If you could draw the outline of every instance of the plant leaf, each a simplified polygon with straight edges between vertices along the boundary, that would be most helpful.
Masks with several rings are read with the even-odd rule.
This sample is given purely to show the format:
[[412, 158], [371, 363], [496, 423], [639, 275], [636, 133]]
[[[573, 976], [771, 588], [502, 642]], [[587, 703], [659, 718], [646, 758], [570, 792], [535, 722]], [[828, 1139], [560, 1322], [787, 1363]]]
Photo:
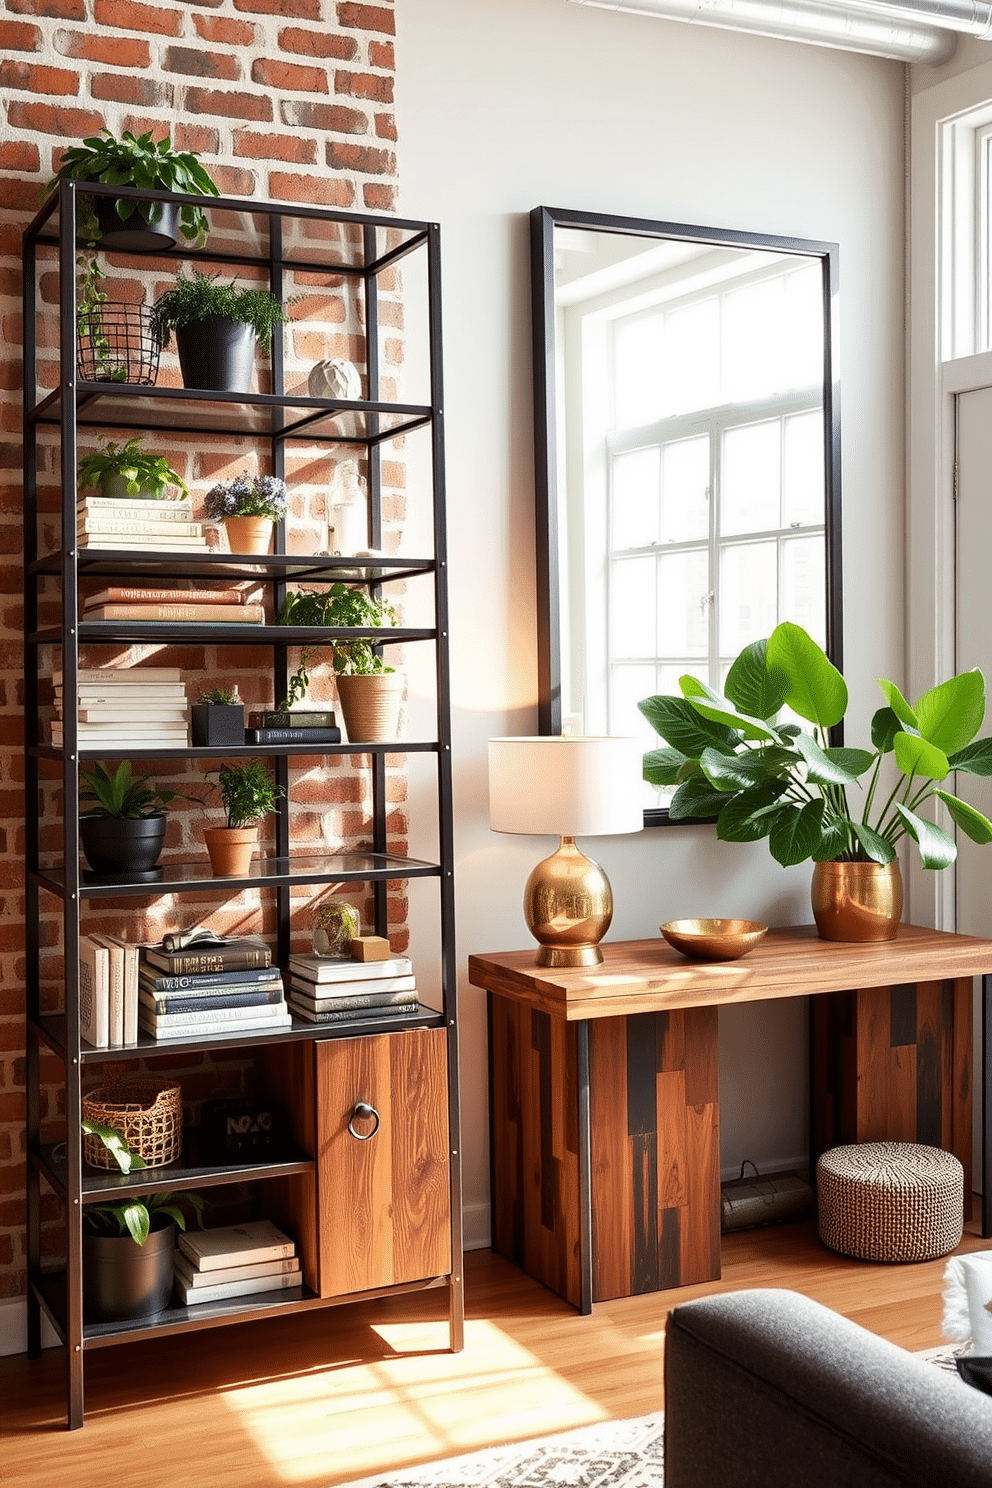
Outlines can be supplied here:
[[767, 666], [767, 640], [759, 640], [744, 648], [731, 666], [725, 682], [725, 696], [741, 713], [766, 720], [773, 718], [784, 704], [784, 694], [772, 679]]
[[767, 661], [772, 678], [782, 690], [786, 704], [802, 717], [824, 730], [841, 721], [847, 708], [848, 692], [844, 678], [819, 646], [803, 628], [790, 622], [783, 622], [775, 628], [768, 640]]
[[850, 828], [870, 860], [884, 865], [892, 861], [896, 855], [895, 847], [888, 839], [862, 822], [851, 821]]
[[974, 741], [963, 748], [953, 753], [949, 758], [949, 765], [951, 769], [978, 776], [992, 776], [992, 737]]
[[705, 774], [716, 787], [723, 790], [752, 787], [766, 782], [785, 778], [790, 765], [798, 761], [793, 751], [772, 745], [766, 748], [743, 751], [735, 755], [727, 756], [716, 750], [706, 750], [700, 758], [700, 763]]
[[810, 857], [820, 842], [822, 834], [821, 827], [824, 805], [821, 799], [806, 802], [801, 808], [790, 807], [783, 809], [775, 818], [769, 840], [769, 848], [774, 858], [783, 866], [790, 866], [804, 861]]
[[939, 780], [945, 779], [950, 769], [947, 757], [938, 747], [919, 736], [900, 731], [895, 737], [894, 746], [896, 765], [907, 775]]
[[925, 869], [944, 869], [955, 860], [957, 853], [956, 845], [948, 833], [934, 823], [920, 817], [897, 802], [896, 809], [910, 834], [918, 844], [922, 863]]
[[717, 821], [717, 836], [719, 840], [744, 842], [760, 840], [768, 835], [774, 823], [774, 808], [786, 788], [784, 782], [769, 782], [762, 785], [739, 793], [728, 801], [721, 811]]
[[833, 820], [823, 828], [820, 841], [811, 856], [815, 862], [835, 861], [850, 849], [849, 825], [837, 820]]
[[150, 1215], [145, 1203], [137, 1199], [123, 1206], [122, 1216], [129, 1232], [137, 1245], [143, 1246], [148, 1237], [150, 1230]]
[[666, 742], [689, 758], [698, 758], [707, 747], [714, 746], [732, 753], [732, 740], [728, 730], [701, 717], [689, 702], [681, 697], [662, 695], [645, 699], [638, 704], [639, 711]]
[[[843, 751], [836, 748], [827, 754], [806, 732], [799, 732], [794, 741], [795, 747], [807, 764], [807, 780], [816, 785], [841, 785], [854, 784], [871, 762], [873, 756], [865, 755], [863, 751]], [[865, 762], [859, 770], [853, 771], [845, 766], [844, 756], [851, 756], [859, 761], [863, 757]]]
[[702, 717], [714, 723], [721, 724], [742, 735], [745, 739], [777, 741], [778, 735], [764, 720], [737, 713], [728, 701], [705, 684], [690, 675], [686, 674], [679, 678], [683, 694]]
[[992, 822], [968, 803], [953, 795], [937, 788], [934, 793], [944, 802], [953, 820], [965, 833], [969, 838], [979, 844], [984, 845], [992, 841]]
[[682, 766], [686, 761], [686, 756], [676, 749], [666, 748], [649, 751], [643, 755], [643, 777], [646, 782], [656, 787], [666, 787], [676, 783]]
[[705, 779], [693, 779], [680, 786], [673, 797], [669, 806], [669, 814], [672, 820], [700, 819], [710, 820], [717, 816], [726, 801], [726, 796], [712, 787]]
[[886, 706], [877, 710], [872, 719], [871, 726], [871, 738], [876, 750], [882, 754], [892, 751], [895, 736], [902, 727], [902, 722], [896, 713], [891, 707]]
[[824, 757], [851, 773], [857, 779], [867, 772], [874, 763], [877, 756], [866, 750], [841, 746], [831, 746], [823, 750]]
[[887, 679], [877, 678], [877, 682], [887, 700], [889, 707], [896, 715], [903, 726], [907, 726], [915, 730], [919, 730], [919, 722], [915, 713], [896, 685]]
[[976, 668], [953, 677], [933, 688], [916, 701], [915, 710], [922, 736], [948, 755], [964, 747], [973, 740], [983, 722], [985, 711], [985, 684], [982, 672]]

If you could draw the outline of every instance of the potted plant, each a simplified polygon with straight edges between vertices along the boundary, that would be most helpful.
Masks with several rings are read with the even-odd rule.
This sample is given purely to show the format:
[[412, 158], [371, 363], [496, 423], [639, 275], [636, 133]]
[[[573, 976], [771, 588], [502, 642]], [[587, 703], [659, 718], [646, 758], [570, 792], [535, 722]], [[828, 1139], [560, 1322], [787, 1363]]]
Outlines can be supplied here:
[[[58, 170], [45, 189], [47, 194], [59, 180], [68, 179], [184, 195], [219, 196], [219, 190], [195, 153], [173, 150], [170, 135], [154, 143], [150, 131], [138, 136], [125, 130], [119, 139], [105, 126], [100, 133], [63, 152]], [[209, 226], [204, 212], [194, 205], [142, 200], [138, 197], [85, 196], [81, 197], [76, 231], [83, 240], [124, 251], [141, 252], [172, 248], [179, 232], [196, 246], [202, 246]]]
[[77, 479], [80, 490], [92, 489], [111, 499], [144, 499], [161, 501], [167, 499], [170, 485], [176, 487], [184, 497], [189, 495], [189, 488], [165, 457], [144, 450], [141, 446], [141, 436], [135, 436], [122, 445], [106, 440], [98, 450], [81, 458], [77, 466]]
[[276, 476], [256, 476], [242, 474], [236, 478], [217, 483], [207, 493], [203, 510], [209, 519], [222, 522], [226, 530], [231, 551], [237, 553], [268, 553], [274, 521], [284, 519], [287, 509], [286, 483]]
[[[373, 638], [353, 637], [330, 642], [336, 685], [349, 742], [373, 742], [396, 739], [404, 681], [403, 676], [385, 663]], [[288, 592], [279, 615], [279, 624], [310, 627], [319, 626], [358, 629], [381, 629], [395, 627], [399, 622], [395, 611], [388, 601], [338, 581], [323, 592]]]
[[206, 276], [193, 269], [189, 277], [179, 274], [174, 285], [157, 298], [154, 309], [160, 346], [167, 346], [174, 331], [184, 384], [188, 388], [241, 392], [250, 392], [256, 342], [264, 352], [269, 349], [274, 328], [289, 319], [285, 308], [269, 290], [218, 282], [219, 275]]
[[[85, 1207], [83, 1217], [83, 1313], [87, 1322], [112, 1322], [154, 1315], [168, 1306], [172, 1291], [176, 1227], [186, 1230], [186, 1220], [181, 1203], [191, 1206], [199, 1223], [202, 1216], [202, 1201], [196, 1193], [176, 1194], [164, 1191], [112, 1200]], [[84, 1119], [82, 1129], [99, 1137], [125, 1175], [146, 1167], [144, 1159], [132, 1152], [119, 1132]]]
[[258, 823], [266, 816], [275, 812], [277, 802], [285, 793], [282, 787], [277, 785], [270, 771], [261, 760], [248, 763], [221, 766], [217, 782], [226, 816], [226, 827], [204, 827], [204, 834], [212, 869], [216, 876], [231, 877], [242, 876], [248, 872], [258, 836]]
[[216, 687], [201, 694], [198, 701], [191, 708], [191, 724], [192, 742], [195, 747], [239, 747], [245, 745], [245, 709], [236, 686], [232, 688]]
[[[822, 939], [881, 940], [896, 936], [903, 897], [896, 849], [904, 837], [916, 842], [924, 868], [943, 869], [957, 856], [954, 840], [935, 820], [919, 812], [933, 797], [942, 802], [956, 825], [978, 844], [992, 842], [992, 821], [938, 784], [952, 772], [992, 775], [992, 738], [976, 739], [985, 711], [985, 683], [978, 669], [952, 677], [910, 704], [892, 681], [878, 679], [885, 701], [871, 720], [871, 749], [830, 746], [829, 731], [843, 719], [849, 699], [845, 680], [813, 639], [799, 626], [786, 622], [742, 651], [728, 672], [724, 697], [690, 674], [679, 679], [683, 697], [656, 696], [640, 702], [641, 711], [669, 746], [644, 755], [644, 778], [656, 786], [677, 786], [669, 808], [672, 818], [715, 817], [721, 841], [752, 841], [767, 837], [772, 855], [785, 866], [813, 859], [813, 912]], [[814, 727], [775, 721], [783, 706]], [[853, 788], [864, 791], [856, 803]]]
[[[80, 767], [80, 802], [93, 802], [92, 806], [79, 816], [79, 829], [85, 858], [94, 874], [128, 880], [155, 878], [160, 871], [156, 867], [163, 845], [166, 827], [164, 809], [179, 793], [153, 787], [147, 776], [134, 776], [130, 762], [125, 760], [113, 772], [103, 763]], [[200, 798], [184, 796], [188, 801]]]

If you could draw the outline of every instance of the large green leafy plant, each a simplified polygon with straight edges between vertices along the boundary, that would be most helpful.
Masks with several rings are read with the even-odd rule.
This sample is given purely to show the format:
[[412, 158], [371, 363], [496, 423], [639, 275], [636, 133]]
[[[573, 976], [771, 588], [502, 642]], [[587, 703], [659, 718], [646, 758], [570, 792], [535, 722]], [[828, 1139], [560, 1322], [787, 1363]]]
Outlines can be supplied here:
[[[644, 779], [658, 787], [677, 786], [669, 808], [672, 819], [715, 817], [719, 839], [748, 842], [768, 837], [771, 854], [784, 866], [812, 860], [892, 862], [900, 839], [907, 835], [917, 843], [924, 868], [948, 867], [957, 854], [952, 835], [921, 810], [936, 797], [959, 829], [978, 844], [992, 842], [992, 821], [938, 784], [953, 772], [992, 776], [992, 738], [976, 739], [985, 714], [985, 682], [978, 669], [952, 677], [910, 704], [892, 681], [878, 679], [885, 701], [871, 720], [871, 749], [830, 746], [828, 732], [844, 718], [848, 703], [847, 683], [814, 640], [799, 626], [784, 622], [766, 639], [747, 646], [731, 666], [723, 696], [689, 674], [679, 679], [683, 697], [655, 696], [638, 705], [667, 745], [644, 756]], [[812, 726], [775, 721], [784, 707]]]
[[194, 269], [189, 277], [179, 274], [173, 286], [158, 297], [154, 306], [158, 336], [163, 347], [167, 345], [175, 329], [198, 323], [215, 316], [251, 325], [255, 331], [258, 344], [263, 351], [268, 350], [275, 326], [288, 320], [287, 310], [270, 291], [246, 286], [239, 287], [234, 281], [219, 283], [217, 275], [207, 276]]
[[80, 490], [91, 489], [104, 491], [107, 482], [115, 476], [123, 477], [128, 497], [135, 497], [145, 493], [148, 499], [166, 500], [169, 486], [174, 484], [184, 496], [190, 494], [187, 485], [164, 457], [144, 450], [141, 445], [141, 436], [134, 436], [121, 446], [111, 440], [103, 442], [99, 450], [80, 458], [77, 467], [77, 479]]
[[167, 805], [176, 798], [199, 802], [200, 798], [154, 787], [146, 776], [134, 776], [130, 761], [121, 761], [115, 772], [103, 763], [80, 767], [80, 801], [93, 803], [81, 815], [94, 817], [131, 818], [144, 818], [161, 815]]
[[[279, 624], [308, 627], [324, 626], [338, 628], [390, 628], [397, 625], [398, 618], [394, 609], [388, 602], [361, 589], [337, 581], [322, 593], [300, 591], [287, 593], [278, 618]], [[394, 671], [375, 649], [375, 640], [358, 637], [343, 639], [329, 643], [335, 672], [339, 675], [378, 675]]]

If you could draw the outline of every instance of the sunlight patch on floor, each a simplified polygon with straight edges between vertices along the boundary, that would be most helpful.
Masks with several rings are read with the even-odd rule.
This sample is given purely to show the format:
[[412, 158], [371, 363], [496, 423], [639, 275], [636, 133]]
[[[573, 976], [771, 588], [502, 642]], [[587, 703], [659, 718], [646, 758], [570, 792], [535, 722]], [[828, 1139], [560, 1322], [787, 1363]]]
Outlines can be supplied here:
[[314, 1460], [327, 1462], [327, 1481], [362, 1477], [504, 1441], [520, 1439], [604, 1419], [608, 1413], [489, 1321], [468, 1322], [463, 1353], [438, 1352], [438, 1324], [425, 1322], [377, 1326], [376, 1330], [396, 1355], [340, 1372], [333, 1369], [245, 1386], [225, 1394], [226, 1407], [237, 1415], [240, 1427], [286, 1483], [313, 1482]]

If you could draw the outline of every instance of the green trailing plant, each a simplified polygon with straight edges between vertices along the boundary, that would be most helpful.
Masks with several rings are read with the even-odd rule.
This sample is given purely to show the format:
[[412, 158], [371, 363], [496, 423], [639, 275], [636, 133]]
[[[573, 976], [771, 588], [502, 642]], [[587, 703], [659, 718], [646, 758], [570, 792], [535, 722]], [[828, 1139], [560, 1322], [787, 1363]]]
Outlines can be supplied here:
[[271, 773], [261, 760], [243, 764], [221, 766], [217, 782], [227, 819], [227, 827], [240, 828], [249, 826], [275, 812], [277, 801], [285, 795], [283, 788], [276, 783]]
[[77, 465], [77, 478], [80, 489], [103, 490], [110, 478], [117, 476], [124, 478], [127, 494], [133, 497], [143, 493], [150, 499], [165, 500], [169, 486], [176, 486], [184, 496], [188, 496], [189, 488], [164, 456], [154, 454], [141, 448], [141, 436], [134, 436], [121, 446], [111, 440], [105, 442], [98, 451], [84, 456]]
[[[186, 1230], [186, 1217], [180, 1205], [184, 1203], [193, 1209], [198, 1223], [202, 1223], [202, 1199], [195, 1193], [174, 1194], [170, 1192], [159, 1192], [140, 1197], [131, 1197], [85, 1207], [84, 1226], [92, 1235], [130, 1236], [138, 1246], [144, 1246], [156, 1217], [162, 1214], [177, 1224], [180, 1229]], [[145, 1160], [131, 1151], [123, 1135], [112, 1128], [85, 1119], [81, 1122], [82, 1130], [99, 1137], [124, 1175], [147, 1167]]]
[[[903, 836], [916, 842], [924, 868], [941, 869], [957, 856], [954, 838], [921, 810], [934, 798], [943, 804], [954, 824], [977, 844], [992, 842], [992, 821], [938, 784], [952, 773], [992, 776], [992, 738], [976, 738], [984, 718], [986, 700], [983, 674], [977, 669], [951, 677], [910, 704], [892, 681], [878, 679], [885, 702], [871, 719], [871, 749], [830, 746], [830, 730], [844, 718], [848, 703], [847, 683], [814, 640], [799, 626], [784, 622], [766, 639], [747, 646], [732, 664], [722, 696], [691, 674], [680, 677], [681, 697], [655, 696], [641, 702], [638, 707], [669, 747], [644, 755], [644, 778], [656, 787], [677, 787], [669, 808], [672, 819], [716, 818], [718, 837], [729, 842], [768, 839], [771, 853], [784, 866], [808, 860], [890, 863]], [[783, 707], [812, 727], [775, 721]]]
[[[87, 137], [78, 145], [64, 151], [57, 171], [45, 188], [46, 195], [62, 178], [185, 195], [219, 196], [219, 190], [195, 153], [175, 150], [168, 135], [155, 143], [151, 131], [137, 136], [125, 130], [119, 139], [106, 126], [98, 135]], [[204, 212], [194, 204], [184, 204], [179, 207], [179, 231], [196, 246], [202, 246], [207, 234], [208, 222]], [[138, 211], [152, 223], [160, 218], [163, 204], [159, 202], [140, 203], [136, 198], [114, 198], [114, 209], [121, 222], [126, 224]], [[85, 194], [80, 202], [77, 226], [78, 236], [93, 244], [98, 236], [95, 199]]]
[[207, 276], [194, 269], [189, 277], [180, 274], [172, 287], [159, 296], [154, 305], [158, 337], [163, 347], [167, 345], [174, 330], [215, 316], [246, 323], [253, 327], [260, 347], [265, 351], [270, 347], [274, 327], [289, 320], [287, 310], [270, 291], [246, 286], [239, 287], [233, 280], [228, 283], [219, 283], [219, 275]]
[[[374, 596], [362, 589], [338, 582], [321, 592], [296, 591], [287, 594], [279, 615], [279, 623], [290, 626], [381, 629], [395, 627], [398, 623], [396, 612], [386, 600]], [[329, 642], [335, 672], [340, 675], [377, 675], [394, 671], [376, 651], [374, 640], [358, 637]]]
[[306, 648], [301, 653], [297, 667], [288, 680], [287, 695], [285, 699], [277, 705], [277, 711], [287, 714], [296, 703], [303, 700], [310, 682], [309, 664], [315, 654], [312, 649]]
[[146, 818], [161, 815], [169, 803], [176, 798], [199, 802], [200, 798], [157, 788], [151, 785], [149, 776], [134, 776], [130, 762], [125, 760], [113, 772], [103, 763], [80, 767], [80, 801], [94, 803], [80, 814], [85, 817]]

